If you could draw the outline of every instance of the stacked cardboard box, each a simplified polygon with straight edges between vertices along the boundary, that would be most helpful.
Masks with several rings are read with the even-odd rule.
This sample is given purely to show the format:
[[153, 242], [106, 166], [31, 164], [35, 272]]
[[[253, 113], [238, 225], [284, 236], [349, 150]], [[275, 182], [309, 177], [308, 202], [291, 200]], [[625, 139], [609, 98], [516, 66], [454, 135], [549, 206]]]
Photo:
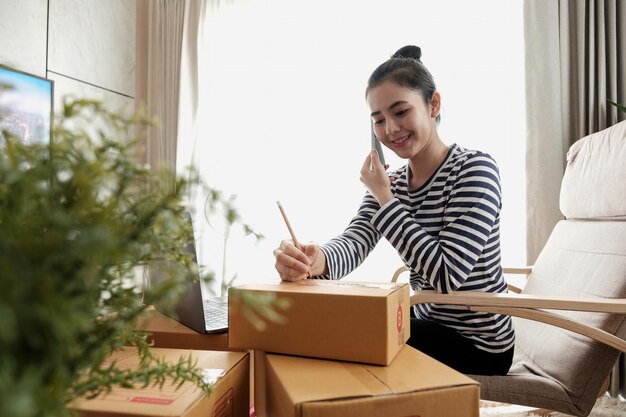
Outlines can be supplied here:
[[[192, 354], [199, 366], [222, 375], [215, 383], [213, 393], [208, 397], [189, 382], [179, 390], [154, 388], [114, 389], [111, 393], [92, 400], [78, 400], [71, 405], [85, 417], [106, 416], [174, 416], [179, 417], [214, 416], [248, 416], [252, 388], [257, 417], [349, 417], [353, 416], [392, 417], [478, 417], [479, 384], [405, 344], [409, 336], [409, 293], [407, 284], [385, 284], [338, 281], [305, 280], [297, 283], [247, 285], [231, 288], [229, 312], [229, 349], [255, 349], [253, 358], [254, 378], [250, 378], [250, 356], [244, 352], [197, 351], [155, 348], [154, 352], [175, 362], [181, 355]], [[152, 333], [155, 343], [183, 348], [226, 349], [224, 345], [214, 345], [215, 340], [199, 334], [156, 312], [142, 328]], [[255, 310], [240, 301], [244, 292], [287, 299], [291, 307], [280, 312], [284, 318], [279, 322], [266, 320], [264, 330], [259, 330], [249, 321]], [[110, 358], [123, 367], [137, 367], [138, 356], [130, 347]]]
[[271, 354], [255, 351], [254, 363], [255, 401], [256, 416], [261, 417], [362, 417], [479, 417], [479, 386], [477, 382], [459, 373], [411, 347], [406, 344], [389, 366], [383, 366], [305, 358], [292, 356]]
[[[478, 417], [479, 387], [478, 383], [405, 344], [409, 336], [409, 293], [407, 284], [386, 284], [306, 280], [295, 283], [289, 283], [241, 286], [230, 289], [229, 327], [231, 348], [254, 349], [254, 402], [258, 417], [341, 417], [359, 416], [402, 417]], [[267, 321], [264, 330], [251, 325], [249, 316], [254, 313], [238, 302], [244, 292], [281, 298], [289, 301], [290, 307], [282, 312], [284, 321]]]
[[[105, 416], [116, 417], [160, 416], [179, 417], [220, 416], [234, 416], [243, 417], [249, 415], [249, 384], [250, 358], [248, 353], [237, 352], [197, 351], [155, 348], [153, 353], [171, 362], [177, 362], [179, 357], [191, 355], [212, 383], [212, 393], [208, 396], [191, 382], [187, 382], [178, 388], [170, 383], [161, 388], [156, 387], [116, 388], [109, 393], [93, 399], [79, 399], [70, 404], [70, 408], [76, 410], [80, 416], [87, 417]], [[139, 359], [135, 348], [125, 348], [108, 358], [105, 364], [115, 361], [120, 368], [126, 369], [138, 367]]]
[[[388, 365], [409, 338], [409, 290], [407, 284], [314, 280], [304, 280], [296, 282], [275, 284], [251, 284], [230, 288], [229, 293], [229, 348], [251, 349], [310, 357]], [[278, 321], [266, 320], [263, 329], [255, 327], [248, 316], [255, 313], [239, 301], [245, 292], [260, 296], [273, 296], [287, 301], [290, 307], [281, 312], [284, 320]]]

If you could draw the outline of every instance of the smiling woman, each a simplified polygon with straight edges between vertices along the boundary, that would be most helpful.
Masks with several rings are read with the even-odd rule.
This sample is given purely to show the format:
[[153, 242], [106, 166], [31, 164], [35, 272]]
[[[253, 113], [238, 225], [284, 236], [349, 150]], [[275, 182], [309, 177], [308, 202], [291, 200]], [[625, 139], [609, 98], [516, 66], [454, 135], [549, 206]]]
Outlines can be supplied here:
[[[432, 77], [421, 61], [421, 49], [410, 45], [399, 49], [391, 58], [380, 64], [369, 78], [366, 91], [376, 137], [407, 164], [388, 173], [373, 149], [366, 158], [361, 169], [361, 181], [367, 189], [357, 213], [343, 232], [320, 247], [314, 243], [304, 245], [292, 240], [283, 240], [275, 252], [277, 272], [284, 281], [306, 280], [308, 273], [318, 279], [341, 279], [360, 266], [380, 241], [387, 241], [410, 272], [410, 287], [416, 291], [427, 290], [441, 293], [468, 291], [504, 294], [507, 290], [500, 263], [500, 238], [501, 190], [498, 168], [494, 160], [486, 153], [465, 149], [457, 144], [446, 145], [439, 136], [437, 126], [441, 100]], [[510, 316], [455, 309], [450, 305], [418, 304], [413, 307], [408, 344], [461, 372], [476, 375], [506, 375], [511, 364], [515, 337]]]
[[[205, 23], [200, 68], [200, 113], [203, 124], [197, 128], [202, 139], [194, 146], [200, 170], [207, 183], [236, 195], [241, 214], [268, 238], [260, 244], [232, 235], [229, 265], [238, 275], [238, 282], [278, 280], [272, 253], [278, 242], [288, 236], [274, 202], [280, 199], [288, 209], [295, 234], [303, 241], [325, 241], [344, 229], [358, 208], [365, 189], [359, 180], [359, 171], [370, 149], [370, 110], [362, 95], [370, 72], [396, 48], [405, 44], [419, 44], [427, 54], [427, 66], [437, 76], [443, 117], [438, 133], [446, 143], [462, 142], [467, 148], [485, 150], [499, 163], [503, 189], [502, 234], [503, 260], [507, 263], [525, 263], [524, 228], [524, 131], [522, 2], [444, 0], [439, 2], [391, 1], [336, 2], [329, 0], [300, 3], [281, 0], [226, 2], [210, 13]], [[393, 247], [382, 240], [374, 253], [346, 279], [387, 281], [401, 261]], [[214, 261], [221, 258], [221, 231], [206, 227], [199, 250], [202, 262], [219, 268]], [[390, 151], [385, 154], [391, 170], [400, 168], [404, 163]]]

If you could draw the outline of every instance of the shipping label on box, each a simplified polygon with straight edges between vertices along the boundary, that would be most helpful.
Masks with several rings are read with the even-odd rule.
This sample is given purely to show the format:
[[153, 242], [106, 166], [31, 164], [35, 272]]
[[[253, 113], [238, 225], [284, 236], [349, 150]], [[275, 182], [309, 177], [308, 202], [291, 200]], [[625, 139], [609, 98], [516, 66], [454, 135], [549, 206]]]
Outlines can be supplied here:
[[407, 345], [405, 345], [389, 366], [382, 366], [307, 358], [258, 352], [254, 352], [255, 408], [257, 417], [468, 417], [479, 417], [479, 383]]
[[[229, 348], [249, 349], [319, 358], [342, 360], [385, 365], [389, 364], [410, 336], [409, 309], [409, 289], [406, 283], [381, 283], [307, 279], [296, 282], [285, 282], [278, 284], [250, 284], [229, 288]], [[249, 316], [255, 314], [246, 304], [240, 301], [243, 296], [263, 296], [268, 294], [288, 301], [289, 307], [278, 312], [284, 317], [280, 322], [266, 320], [264, 328], [260, 329], [254, 326]]]
[[[192, 382], [186, 382], [179, 386], [166, 382], [162, 388], [155, 386], [132, 388], [114, 388], [110, 393], [104, 394], [94, 399], [77, 399], [70, 404], [70, 408], [76, 410], [81, 417], [99, 417], [103, 416], [122, 417], [148, 416], [191, 417], [225, 417], [236, 416], [245, 417], [249, 416], [250, 384], [250, 358], [248, 353], [238, 352], [199, 351], [173, 349], [165, 349], [153, 348], [153, 353], [171, 362], [177, 362], [181, 356], [192, 356], [206, 381], [212, 384], [212, 393], [208, 396]], [[107, 365], [115, 361], [121, 369], [132, 369], [138, 365], [139, 359], [136, 349], [128, 347], [111, 355], [103, 365]]]

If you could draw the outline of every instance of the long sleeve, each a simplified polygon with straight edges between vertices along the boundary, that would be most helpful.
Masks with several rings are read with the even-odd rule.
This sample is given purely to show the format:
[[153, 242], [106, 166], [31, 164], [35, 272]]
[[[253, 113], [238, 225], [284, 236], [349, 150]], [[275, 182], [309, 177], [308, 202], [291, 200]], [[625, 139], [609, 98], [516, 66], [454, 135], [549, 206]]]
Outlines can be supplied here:
[[371, 220], [374, 215], [378, 212], [380, 206], [373, 196], [367, 192], [356, 215], [342, 234], [324, 244], [320, 248], [325, 254], [329, 271], [328, 275], [320, 276], [315, 278], [335, 279], [339, 279], [347, 275], [360, 265], [374, 248], [381, 237], [381, 233], [372, 225]]

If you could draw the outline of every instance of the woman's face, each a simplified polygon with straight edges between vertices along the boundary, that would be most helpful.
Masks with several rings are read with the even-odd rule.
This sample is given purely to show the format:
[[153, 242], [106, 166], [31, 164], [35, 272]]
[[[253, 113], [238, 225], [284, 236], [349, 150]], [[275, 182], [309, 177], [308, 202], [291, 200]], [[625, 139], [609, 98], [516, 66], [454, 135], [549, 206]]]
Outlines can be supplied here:
[[392, 81], [388, 80], [380, 85], [369, 90], [367, 99], [371, 112], [376, 137], [387, 147], [392, 150], [401, 158], [409, 159], [417, 155], [426, 148], [437, 135], [436, 130], [436, 117], [439, 111], [439, 93], [435, 92], [430, 104], [426, 103], [420, 92], [403, 87]]

